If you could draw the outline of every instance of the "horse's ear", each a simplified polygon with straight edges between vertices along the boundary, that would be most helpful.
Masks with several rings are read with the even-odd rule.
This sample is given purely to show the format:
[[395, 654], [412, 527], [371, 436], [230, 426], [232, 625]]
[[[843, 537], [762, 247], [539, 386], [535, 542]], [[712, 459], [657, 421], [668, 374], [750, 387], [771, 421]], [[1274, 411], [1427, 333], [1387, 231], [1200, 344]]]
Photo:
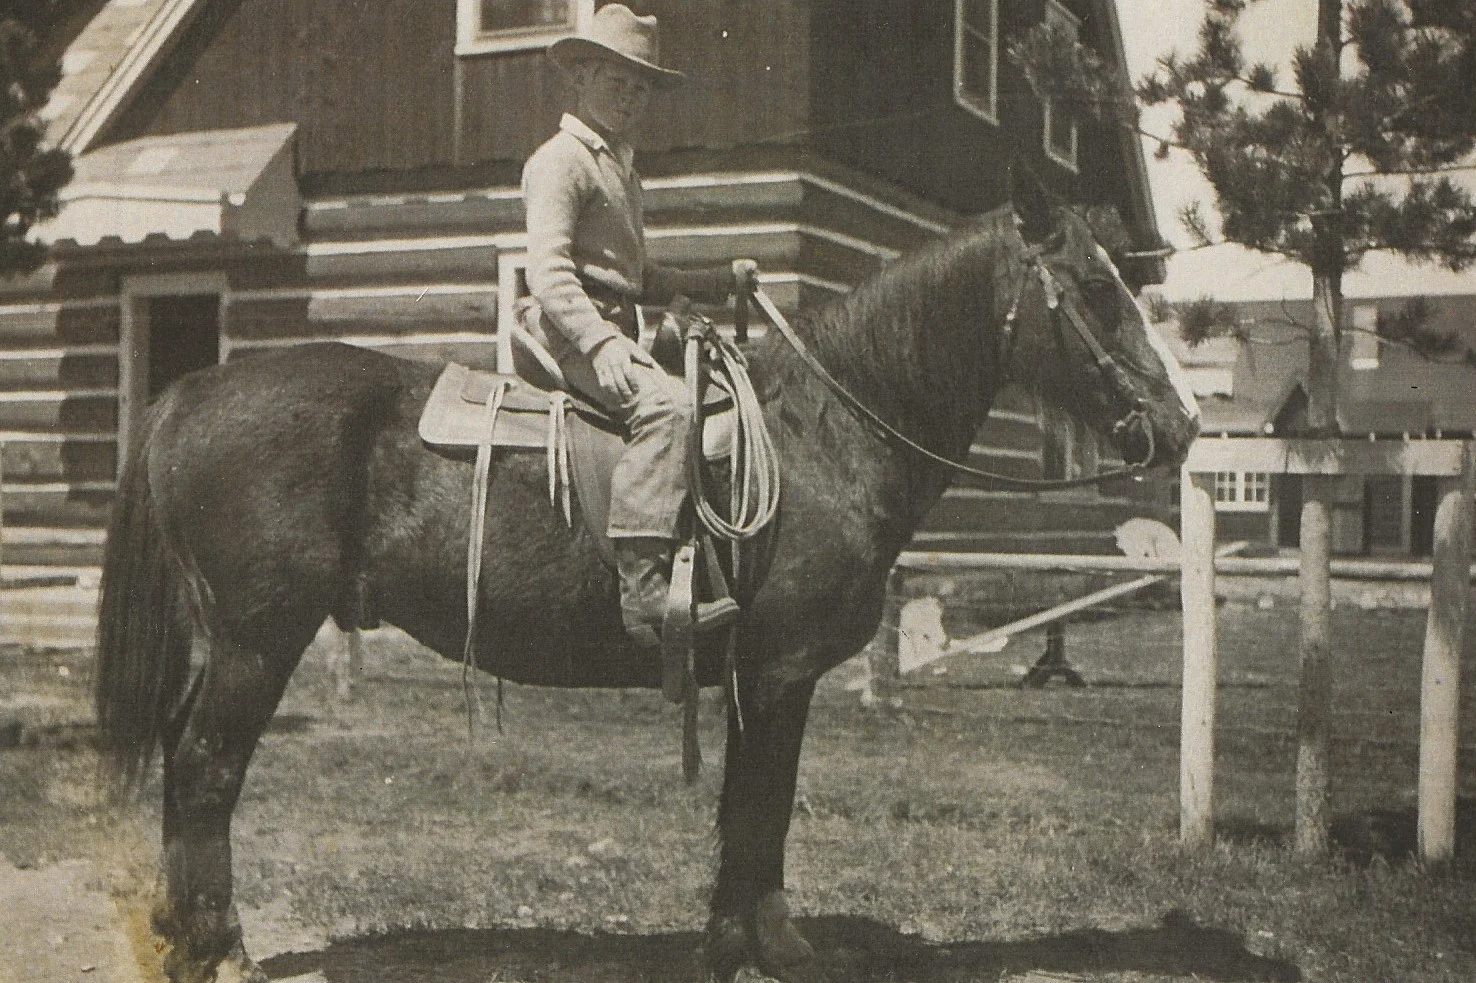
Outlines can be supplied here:
[[1011, 201], [1021, 226], [1021, 234], [1028, 242], [1038, 243], [1044, 240], [1055, 230], [1056, 224], [1052, 204], [1038, 179], [1027, 171], [1017, 178], [1018, 168], [1012, 164], [1010, 170]]

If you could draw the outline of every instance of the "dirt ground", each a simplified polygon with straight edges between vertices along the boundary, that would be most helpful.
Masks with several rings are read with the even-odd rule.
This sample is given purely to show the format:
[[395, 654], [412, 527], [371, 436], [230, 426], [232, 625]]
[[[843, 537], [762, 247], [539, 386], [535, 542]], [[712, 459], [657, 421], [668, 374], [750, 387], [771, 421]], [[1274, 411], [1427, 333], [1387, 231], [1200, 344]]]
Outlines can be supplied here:
[[[862, 669], [852, 663], [828, 677], [816, 699], [790, 840], [789, 882], [798, 922], [837, 981], [1181, 983], [1186, 980], [1459, 983], [1476, 979], [1475, 714], [1465, 715], [1458, 863], [1431, 873], [1411, 859], [1420, 618], [1358, 611], [1339, 614], [1338, 637], [1357, 639], [1339, 677], [1336, 855], [1320, 864], [1290, 855], [1290, 772], [1294, 765], [1295, 664], [1289, 612], [1225, 609], [1218, 846], [1206, 855], [1184, 855], [1177, 846], [1177, 611], [1127, 610], [1071, 627], [1066, 653], [1093, 685], [1020, 692], [1014, 684], [1043, 641], [1027, 635], [993, 658], [943, 660], [867, 711], [847, 685]], [[234, 826], [236, 885], [248, 947], [274, 980], [395, 983], [677, 983], [701, 978], [700, 944], [713, 856], [712, 812], [720, 777], [722, 714], [712, 693], [701, 717], [707, 765], [696, 788], [680, 784], [675, 711], [650, 692], [565, 693], [508, 686], [504, 733], [488, 718], [468, 738], [458, 668], [388, 636], [374, 636], [357, 698], [335, 706], [319, 652], [306, 661], [256, 759]], [[16, 683], [0, 704], [0, 981], [152, 981], [158, 963], [145, 917], [157, 862], [158, 782], [124, 815], [103, 808], [96, 785], [86, 695], [88, 652], [0, 651], [0, 677]], [[953, 635], [978, 629], [965, 611], [948, 616]], [[496, 688], [481, 683], [490, 712]]]

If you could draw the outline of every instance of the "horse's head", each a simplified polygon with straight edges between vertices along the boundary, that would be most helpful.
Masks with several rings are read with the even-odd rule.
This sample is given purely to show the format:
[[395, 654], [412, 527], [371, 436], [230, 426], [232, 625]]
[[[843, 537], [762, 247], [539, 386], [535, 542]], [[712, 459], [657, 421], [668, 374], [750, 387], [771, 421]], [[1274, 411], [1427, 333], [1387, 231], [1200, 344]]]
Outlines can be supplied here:
[[1011, 283], [1001, 284], [1007, 311], [1008, 374], [1015, 380], [1033, 384], [1045, 399], [1112, 439], [1126, 462], [1177, 466], [1199, 430], [1198, 410], [1187, 381], [1174, 356], [1147, 322], [1105, 249], [1098, 242], [1084, 218], [1067, 206], [1054, 209], [1054, 229], [1039, 243], [1024, 246]]

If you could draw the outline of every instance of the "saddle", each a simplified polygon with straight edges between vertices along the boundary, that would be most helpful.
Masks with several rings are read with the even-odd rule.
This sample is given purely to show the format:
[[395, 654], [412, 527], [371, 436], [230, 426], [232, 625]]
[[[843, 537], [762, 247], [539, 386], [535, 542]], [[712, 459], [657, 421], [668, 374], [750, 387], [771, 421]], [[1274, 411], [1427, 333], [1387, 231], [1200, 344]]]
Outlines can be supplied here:
[[[544, 451], [547, 460], [550, 503], [561, 509], [567, 522], [572, 522], [571, 491], [578, 502], [583, 522], [608, 566], [614, 567], [614, 548], [605, 532], [610, 504], [610, 479], [623, 448], [622, 425], [598, 404], [567, 389], [536, 385], [523, 375], [475, 370], [453, 362], [445, 366], [423, 408], [418, 427], [420, 437], [429, 446], [447, 450], [474, 450], [484, 443], [497, 450]], [[703, 456], [711, 462], [728, 458], [734, 426], [731, 397], [723, 389], [710, 387], [703, 406]], [[500, 400], [488, 434], [489, 402]]]
[[[545, 453], [549, 501], [572, 527], [574, 519], [571, 498], [578, 501], [580, 518], [607, 567], [615, 568], [615, 549], [605, 531], [611, 504], [611, 476], [624, 448], [623, 425], [597, 404], [568, 387], [557, 365], [538, 340], [520, 326], [514, 329], [515, 374], [480, 371], [453, 362], [446, 365], [432, 389], [419, 419], [418, 432], [425, 444], [449, 453], [476, 451], [477, 464], [473, 484], [472, 533], [468, 557], [468, 632], [464, 660], [471, 664], [482, 541], [491, 453], [497, 451]], [[692, 720], [696, 690], [693, 659], [698, 589], [705, 585], [706, 601], [732, 599], [710, 541], [700, 550], [696, 539], [678, 546], [671, 575], [663, 647], [663, 690], [674, 702], [687, 702], [689, 723], [683, 762], [696, 753]], [[711, 462], [726, 459], [731, 454], [736, 424], [733, 398], [716, 383], [705, 388], [702, 411], [702, 455]], [[652, 350], [669, 372], [676, 328], [668, 322]]]

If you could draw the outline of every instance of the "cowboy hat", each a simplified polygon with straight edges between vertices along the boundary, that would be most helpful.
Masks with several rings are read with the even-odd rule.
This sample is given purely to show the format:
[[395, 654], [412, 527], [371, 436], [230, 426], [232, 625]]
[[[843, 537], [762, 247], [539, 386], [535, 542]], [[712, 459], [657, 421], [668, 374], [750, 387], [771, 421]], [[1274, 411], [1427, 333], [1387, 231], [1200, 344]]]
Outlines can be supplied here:
[[658, 87], [667, 88], [684, 80], [685, 76], [680, 72], [659, 66], [658, 24], [656, 16], [637, 17], [626, 5], [617, 3], [604, 6], [596, 11], [586, 30], [577, 35], [559, 39], [549, 48], [549, 55], [564, 71], [572, 73], [573, 66], [581, 61], [592, 58], [617, 61], [636, 67], [648, 75]]

